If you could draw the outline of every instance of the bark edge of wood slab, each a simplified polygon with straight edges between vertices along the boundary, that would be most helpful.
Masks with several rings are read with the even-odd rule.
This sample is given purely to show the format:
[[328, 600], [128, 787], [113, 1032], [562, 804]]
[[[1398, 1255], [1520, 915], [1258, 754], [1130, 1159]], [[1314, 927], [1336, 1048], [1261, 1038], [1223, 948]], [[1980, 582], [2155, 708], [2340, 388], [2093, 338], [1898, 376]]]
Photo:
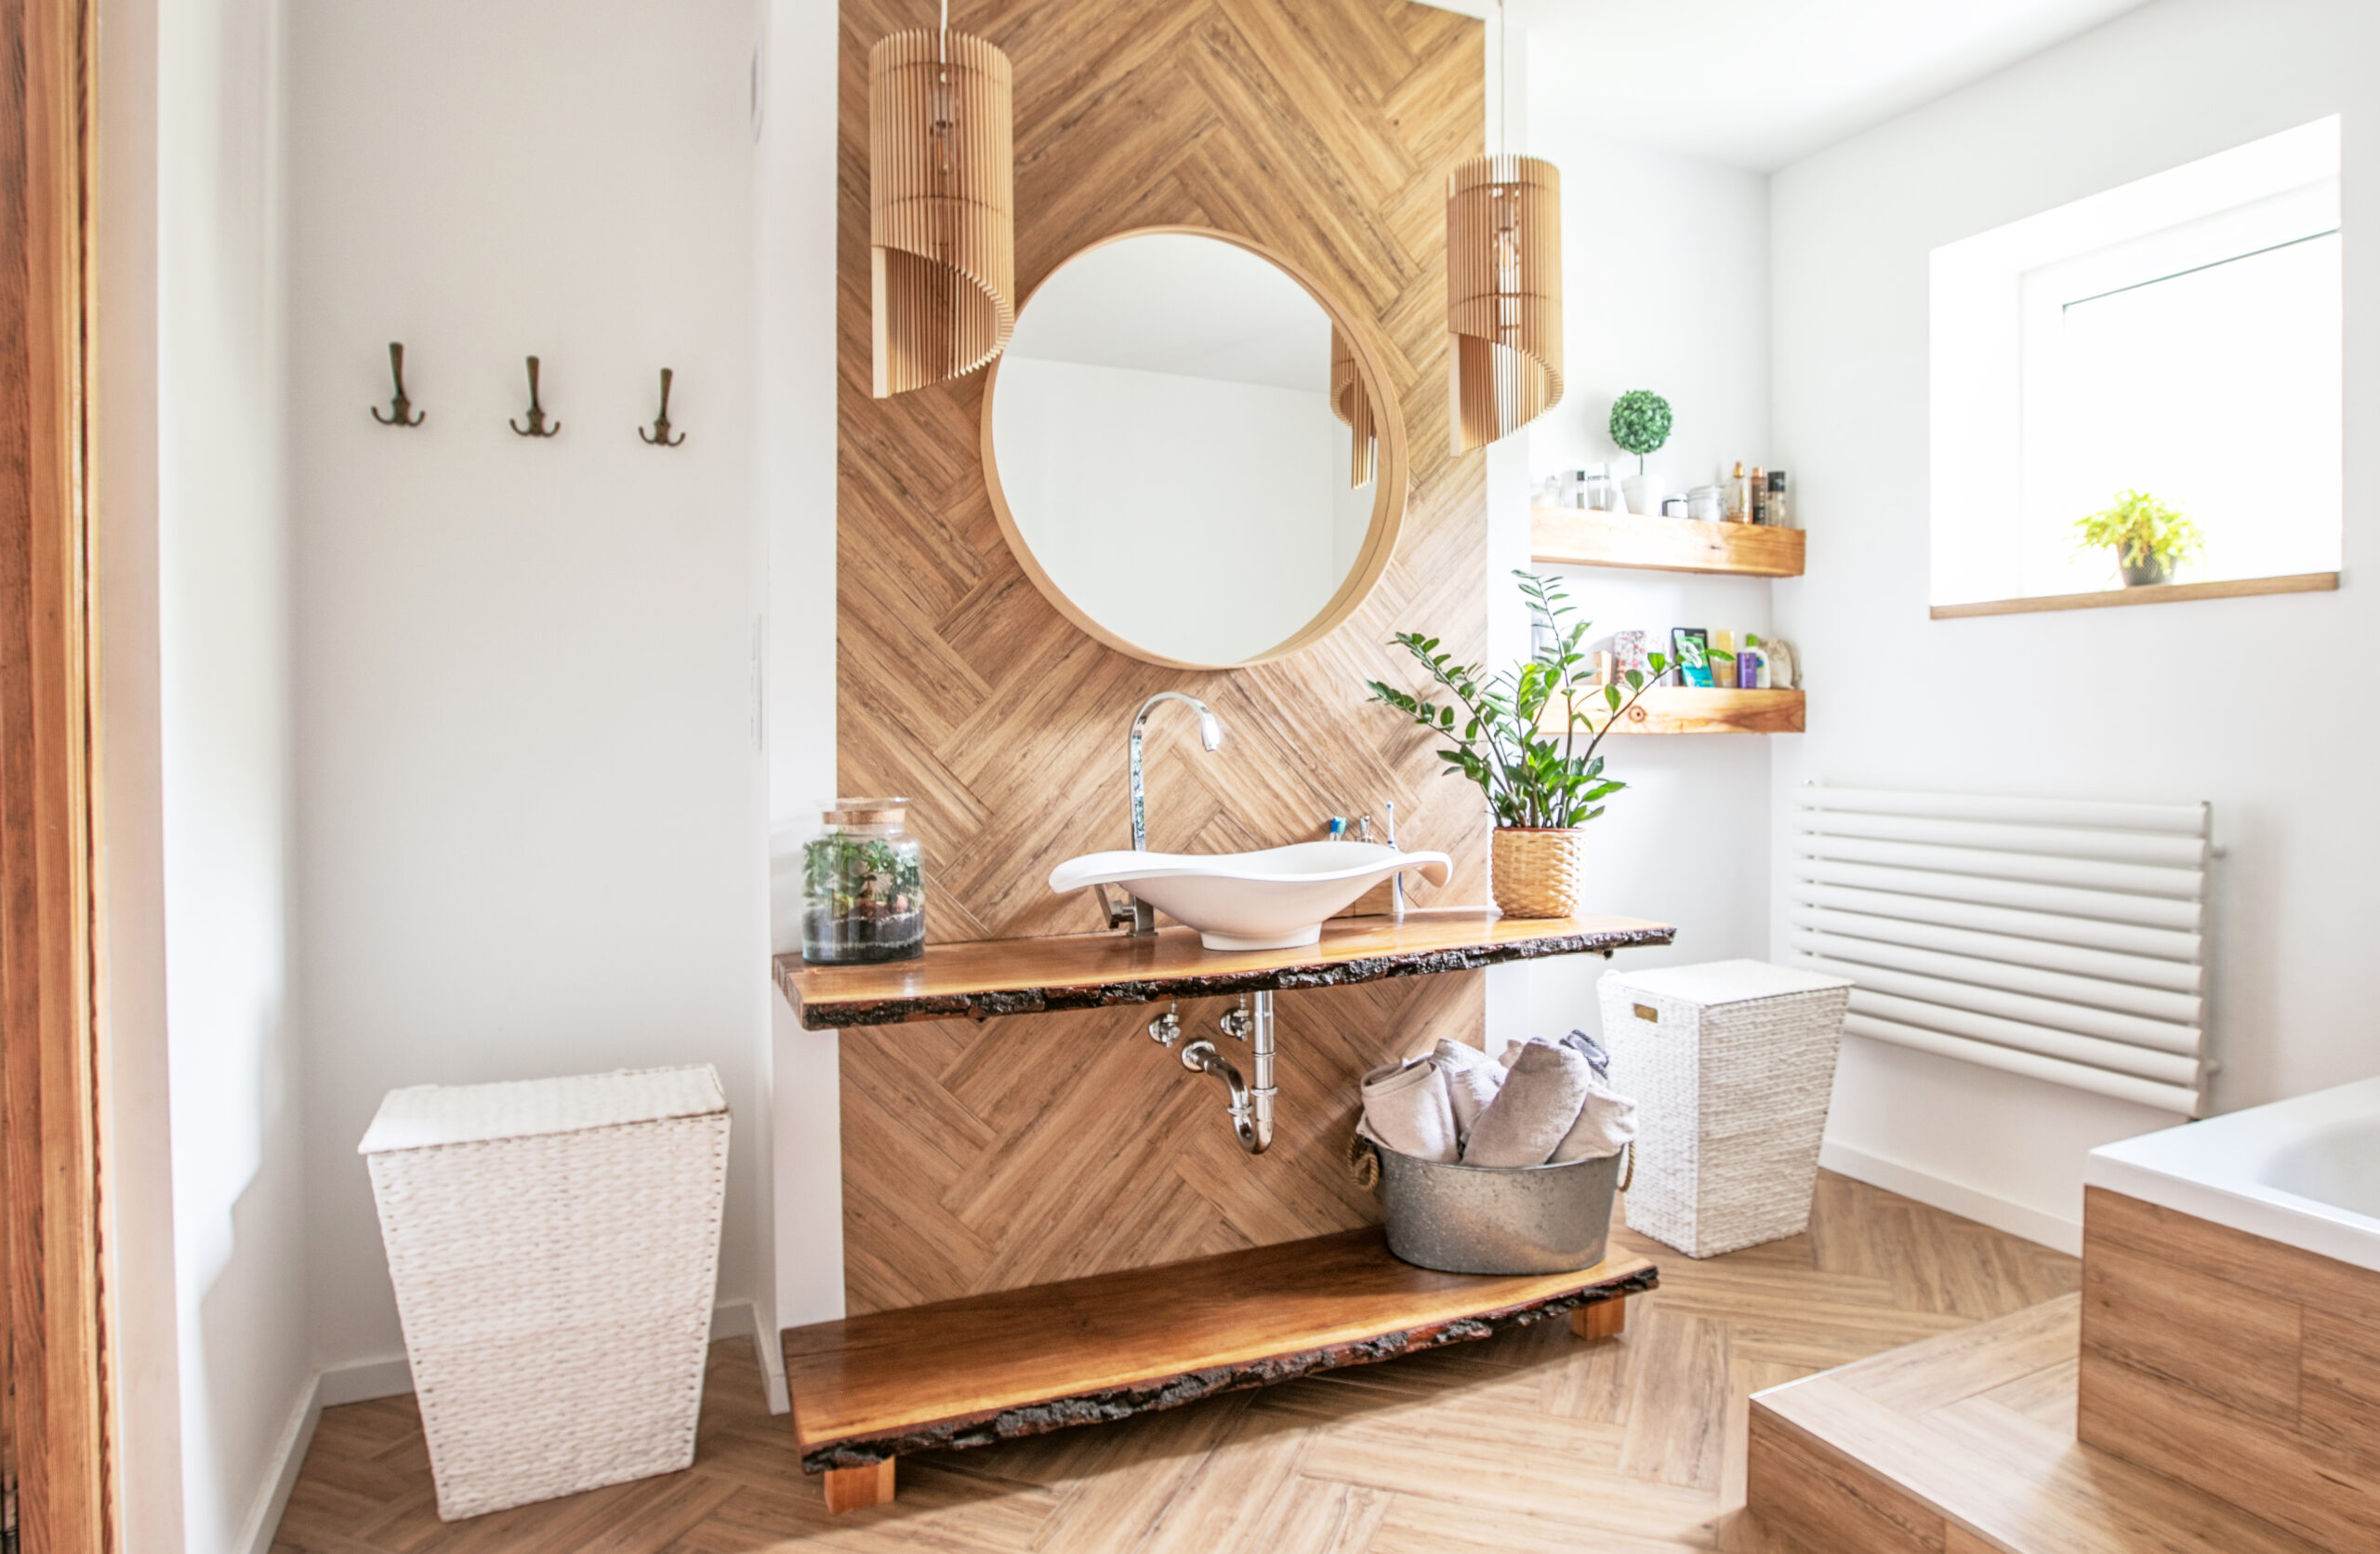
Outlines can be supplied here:
[[773, 960], [774, 978], [806, 1029], [823, 1029], [964, 1018], [972, 1020], [1189, 998], [1346, 986], [1390, 977], [1428, 976], [1512, 962], [1670, 944], [1675, 930], [1666, 923], [1611, 916], [1540, 919], [1507, 919], [1483, 909], [1418, 909], [1401, 922], [1384, 917], [1332, 919], [1316, 945], [1256, 952], [1206, 950], [1193, 929], [1171, 927], [1143, 940], [1114, 933], [931, 944], [919, 960], [873, 965], [809, 966], [797, 952]]
[[[1575, 1313], [1658, 1287], [1658, 1268], [1642, 1258], [1620, 1256], [1567, 1276], [1473, 1276], [1435, 1273], [1395, 1261], [1375, 1228], [1289, 1243], [790, 1329], [783, 1341], [801, 1467], [806, 1473], [852, 1470], [919, 1451], [972, 1448], [1079, 1425], [1114, 1421], [1337, 1368], [1383, 1361]], [[1276, 1274], [1309, 1250], [1318, 1264], [1310, 1297], [1369, 1265], [1382, 1292], [1354, 1295], [1378, 1304], [1395, 1301], [1395, 1282], [1408, 1274], [1420, 1320], [1303, 1343], [1292, 1339], [1219, 1362], [1158, 1371], [1110, 1385], [1049, 1388], [1040, 1395], [971, 1409], [960, 1400], [998, 1382], [999, 1361], [962, 1335], [950, 1348], [972, 1360], [984, 1375], [969, 1376], [964, 1358], [939, 1371], [937, 1356], [919, 1355], [904, 1335], [997, 1323], [1000, 1308], [1058, 1291], [1048, 1306], [1070, 1313], [1092, 1308], [1108, 1290], [1140, 1306], [1113, 1314], [1108, 1335], [1078, 1334], [1084, 1370], [1117, 1367], [1116, 1353], [1140, 1341], [1135, 1324], [1161, 1324], [1174, 1306], [1229, 1300], [1234, 1272], [1247, 1267]], [[866, 1382], [866, 1371], [887, 1374], [886, 1355], [911, 1355], [890, 1371], [932, 1370], [949, 1385], [947, 1412], [920, 1401], [908, 1419], [802, 1442], [803, 1395]], [[1259, 1308], [1282, 1297], [1281, 1285], [1259, 1281], [1241, 1298]]]

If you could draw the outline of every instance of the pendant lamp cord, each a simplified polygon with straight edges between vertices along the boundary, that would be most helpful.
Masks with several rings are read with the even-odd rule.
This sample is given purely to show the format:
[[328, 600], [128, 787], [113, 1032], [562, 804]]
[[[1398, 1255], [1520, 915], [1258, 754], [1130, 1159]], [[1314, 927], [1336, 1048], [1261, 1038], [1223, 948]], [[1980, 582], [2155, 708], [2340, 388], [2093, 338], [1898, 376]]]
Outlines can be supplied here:
[[[1500, 155], [1508, 150], [1509, 92], [1509, 52], [1507, 10], [1503, 0], [1498, 0], [1499, 113], [1497, 150]], [[946, 8], [947, 0], [943, 0]]]

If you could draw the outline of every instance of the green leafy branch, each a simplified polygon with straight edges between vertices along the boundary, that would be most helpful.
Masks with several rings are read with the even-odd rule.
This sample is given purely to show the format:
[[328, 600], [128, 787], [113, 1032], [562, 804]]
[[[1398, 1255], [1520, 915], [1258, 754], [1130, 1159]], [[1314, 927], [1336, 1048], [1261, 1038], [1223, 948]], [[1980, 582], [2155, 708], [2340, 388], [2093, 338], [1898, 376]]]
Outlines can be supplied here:
[[1540, 644], [1528, 658], [1490, 677], [1483, 665], [1456, 663], [1436, 638], [1408, 631], [1392, 636], [1427, 673], [1431, 684], [1417, 695], [1376, 680], [1366, 682], [1373, 701], [1388, 704], [1449, 744], [1437, 753], [1449, 776], [1460, 775], [1480, 787], [1500, 827], [1569, 828], [1601, 816], [1605, 800], [1627, 785], [1605, 776], [1600, 742], [1667, 669], [1665, 656], [1648, 654], [1649, 673], [1633, 669], [1624, 671], [1625, 684], [1593, 685], [1584, 644], [1591, 623], [1578, 619], [1558, 580], [1515, 570]]

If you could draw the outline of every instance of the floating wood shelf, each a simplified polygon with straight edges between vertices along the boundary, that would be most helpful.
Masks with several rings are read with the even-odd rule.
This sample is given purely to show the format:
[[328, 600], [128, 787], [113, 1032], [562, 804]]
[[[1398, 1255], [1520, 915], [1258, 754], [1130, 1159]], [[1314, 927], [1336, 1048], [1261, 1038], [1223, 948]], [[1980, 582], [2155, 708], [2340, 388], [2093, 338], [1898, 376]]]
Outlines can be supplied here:
[[798, 954], [779, 955], [773, 963], [777, 983], [807, 1028], [814, 1029], [965, 1017], [979, 1020], [994, 1016], [1279, 990], [1340, 986], [1394, 976], [1430, 975], [1522, 960], [1670, 943], [1674, 930], [1666, 924], [1617, 917], [1510, 919], [1480, 908], [1435, 908], [1411, 910], [1401, 923], [1383, 917], [1342, 918], [1326, 923], [1319, 944], [1289, 950], [1227, 951], [1205, 950], [1194, 931], [1176, 927], [1137, 939], [1119, 933], [932, 944], [920, 959], [879, 965], [821, 967], [806, 965]]
[[[1646, 691], [1620, 720], [1615, 734], [1771, 734], [1805, 732], [1805, 694], [1794, 689], [1749, 690], [1658, 686]], [[1540, 729], [1560, 730], [1563, 713], [1556, 705], [1540, 721]], [[1593, 727], [1600, 728], [1609, 715], [1598, 694], [1593, 707], [1580, 710], [1593, 713]]]
[[[783, 1348], [796, 1437], [804, 1470], [841, 1476], [867, 1471], [903, 1453], [982, 1445], [1078, 1424], [1109, 1421], [1341, 1366], [1376, 1361], [1571, 1313], [1575, 1330], [1591, 1336], [1620, 1332], [1625, 1308], [1600, 1308], [1658, 1284], [1654, 1264], [1620, 1254], [1581, 1271], [1551, 1275], [1478, 1276], [1429, 1271], [1395, 1259], [1377, 1228], [824, 1322], [785, 1331]], [[890, 1494], [890, 1475], [863, 1482], [863, 1503]]]
[[1805, 570], [1805, 535], [1800, 529], [1739, 523], [1717, 523], [1570, 509], [1534, 508], [1531, 515], [1533, 560], [1541, 564], [1588, 565], [1778, 578], [1802, 576]]

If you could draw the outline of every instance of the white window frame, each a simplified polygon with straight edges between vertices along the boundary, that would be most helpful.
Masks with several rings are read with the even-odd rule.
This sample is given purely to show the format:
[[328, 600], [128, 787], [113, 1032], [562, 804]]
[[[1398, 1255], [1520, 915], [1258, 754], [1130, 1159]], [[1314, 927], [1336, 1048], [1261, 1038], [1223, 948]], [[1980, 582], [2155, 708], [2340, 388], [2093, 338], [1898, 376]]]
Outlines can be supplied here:
[[2057, 413], [2062, 311], [2072, 303], [2338, 230], [2339, 119], [2334, 115], [1935, 249], [1930, 257], [1931, 601], [1937, 608], [2047, 596], [2067, 589], [2027, 585], [2025, 517], [2042, 474], [2024, 449], [2043, 445], [2044, 418]]

